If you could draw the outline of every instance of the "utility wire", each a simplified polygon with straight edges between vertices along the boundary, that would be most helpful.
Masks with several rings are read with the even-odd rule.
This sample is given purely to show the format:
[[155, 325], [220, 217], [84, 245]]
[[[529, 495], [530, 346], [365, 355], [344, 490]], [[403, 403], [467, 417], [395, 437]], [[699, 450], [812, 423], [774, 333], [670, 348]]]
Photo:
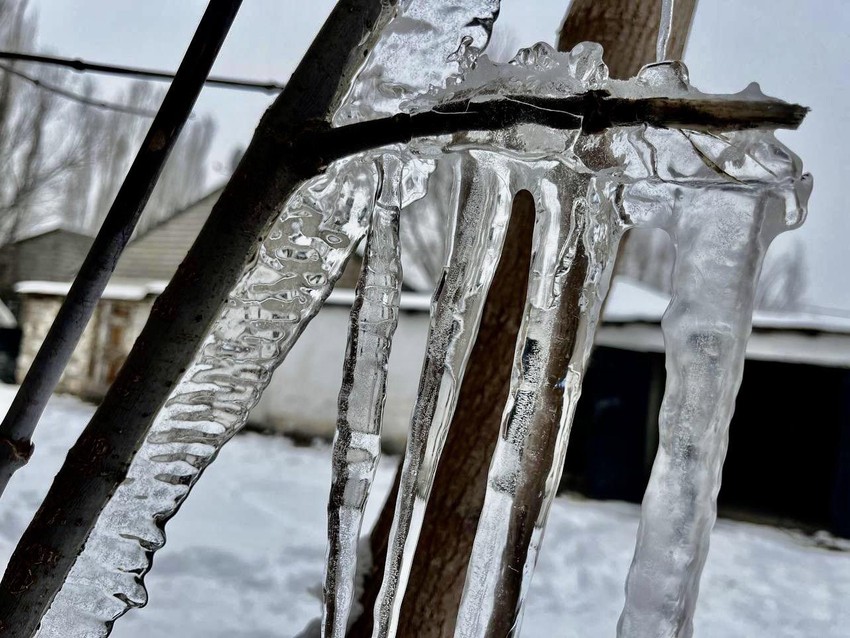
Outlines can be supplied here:
[[[79, 59], [5, 51], [0, 51], [0, 59], [11, 60], [64, 67], [80, 72], [88, 72], [122, 76], [127, 77], [135, 77], [159, 81], [169, 81], [174, 79], [174, 73], [136, 67], [129, 67], [91, 62]], [[206, 84], [230, 89], [258, 91], [269, 93], [274, 93], [284, 89], [284, 84], [271, 81], [267, 82], [258, 82], [236, 78], [216, 76], [211, 76], [206, 80]]]
[[138, 108], [113, 102], [103, 101], [90, 98], [80, 94], [41, 80], [4, 64], [0, 63], [0, 71], [4, 71], [29, 83], [40, 89], [54, 93], [66, 99], [78, 102], [82, 104], [104, 110], [114, 111], [147, 118], [155, 118], [157, 111]]

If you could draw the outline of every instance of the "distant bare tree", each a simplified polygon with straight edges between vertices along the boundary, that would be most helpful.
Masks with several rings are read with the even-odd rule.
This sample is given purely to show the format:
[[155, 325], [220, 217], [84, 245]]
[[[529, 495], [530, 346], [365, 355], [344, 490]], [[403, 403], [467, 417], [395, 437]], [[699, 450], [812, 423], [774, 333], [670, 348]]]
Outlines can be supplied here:
[[[36, 222], [45, 203], [55, 198], [63, 189], [63, 181], [82, 161], [80, 141], [86, 133], [78, 134], [79, 127], [71, 128], [72, 134], [63, 126], [60, 136], [59, 126], [74, 110], [56, 94], [41, 90], [15, 76], [15, 70], [24, 67], [9, 61], [0, 72], [0, 241], [17, 234], [23, 224]], [[35, 39], [36, 23], [28, 9], [28, 0], [0, 1], [0, 47], [13, 50], [30, 50]], [[51, 80], [62, 72], [46, 70], [42, 76]]]
[[[61, 70], [14, 62], [3, 62], [0, 66], [0, 246], [42, 222], [61, 219], [66, 226], [87, 233], [95, 231], [109, 207], [150, 124], [149, 120], [137, 114], [103, 110], [71, 100], [25, 79], [35, 78], [44, 85], [60, 87], [88, 98], [94, 97], [95, 84]], [[206, 180], [206, 161], [214, 130], [213, 121], [208, 117], [196, 118], [184, 130], [153, 193], [139, 228], [144, 229], [201, 196]], [[37, 21], [26, 0], [0, 0], [0, 49], [31, 52], [36, 50]], [[139, 82], [131, 85], [117, 100], [137, 109], [155, 110], [164, 95], [164, 89], [149, 83]]]
[[[90, 190], [87, 195], [88, 211], [84, 224], [84, 230], [93, 231], [98, 227], [116, 194], [150, 123], [148, 120], [126, 113], [110, 111], [90, 114], [96, 121], [99, 133], [92, 135], [95, 152]], [[213, 120], [208, 116], [194, 119], [187, 124], [167, 162], [137, 228], [140, 233], [171, 215], [174, 211], [183, 208], [201, 196], [206, 182], [206, 161], [215, 128]], [[119, 98], [120, 102], [155, 111], [164, 96], [164, 90], [147, 82], [136, 82]]]

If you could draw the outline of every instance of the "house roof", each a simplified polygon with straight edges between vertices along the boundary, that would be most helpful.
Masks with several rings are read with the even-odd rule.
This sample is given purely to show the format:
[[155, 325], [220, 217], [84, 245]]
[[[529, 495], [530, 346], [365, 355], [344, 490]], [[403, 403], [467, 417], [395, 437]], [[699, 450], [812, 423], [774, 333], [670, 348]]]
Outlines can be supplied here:
[[[747, 359], [773, 361], [843, 368], [850, 368], [850, 317], [819, 313], [788, 311], [755, 311], [753, 319], [753, 330], [747, 345]], [[661, 319], [669, 302], [669, 296], [634, 280], [618, 277], [613, 281], [604, 316], [604, 322], [597, 332], [596, 344], [626, 350], [663, 353], [664, 341], [660, 326]]]
[[118, 262], [114, 275], [117, 280], [128, 279], [150, 281], [169, 281], [188, 251], [207, 219], [222, 190], [218, 188], [163, 222], [155, 226], [129, 244]]
[[[613, 280], [605, 310], [604, 319], [606, 323], [650, 323], [659, 324], [670, 301], [670, 295], [632, 279], [619, 276]], [[755, 310], [753, 318], [753, 329], [758, 330], [794, 330], [814, 332], [835, 333], [850, 335], [850, 316], [800, 311], [783, 311]]]
[[17, 243], [52, 233], [57, 232], [61, 232], [84, 237], [89, 237], [91, 236], [66, 223], [65, 220], [54, 218], [39, 222], [18, 230], [14, 238], [14, 242]]

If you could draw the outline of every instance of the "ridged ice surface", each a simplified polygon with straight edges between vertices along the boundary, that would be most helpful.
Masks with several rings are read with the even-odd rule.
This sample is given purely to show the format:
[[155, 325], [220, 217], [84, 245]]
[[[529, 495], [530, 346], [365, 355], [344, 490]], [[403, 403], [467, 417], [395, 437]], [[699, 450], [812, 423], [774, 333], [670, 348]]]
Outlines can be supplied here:
[[364, 252], [362, 270], [351, 315], [346, 356], [339, 399], [339, 414], [333, 450], [333, 473], [328, 508], [328, 551], [325, 576], [322, 636], [344, 638], [354, 597], [358, 542], [365, 508], [380, 456], [380, 438], [386, 393], [387, 367], [393, 338], [398, 322], [402, 277], [399, 243], [399, 215], [402, 199], [402, 160], [389, 154], [383, 158], [381, 183]]
[[151, 566], [152, 554], [165, 543], [164, 525], [177, 511], [201, 473], [214, 458], [222, 445], [240, 429], [275, 369], [326, 298], [346, 262], [365, 233], [375, 196], [376, 170], [372, 162], [355, 158], [335, 165], [323, 176], [313, 180], [287, 203], [263, 243], [255, 264], [243, 275], [197, 357], [171, 395], [131, 465], [127, 477], [105, 508], [63, 587], [43, 621], [37, 636], [62, 638], [108, 636], [113, 621], [131, 608], [144, 605], [148, 599], [142, 579]]

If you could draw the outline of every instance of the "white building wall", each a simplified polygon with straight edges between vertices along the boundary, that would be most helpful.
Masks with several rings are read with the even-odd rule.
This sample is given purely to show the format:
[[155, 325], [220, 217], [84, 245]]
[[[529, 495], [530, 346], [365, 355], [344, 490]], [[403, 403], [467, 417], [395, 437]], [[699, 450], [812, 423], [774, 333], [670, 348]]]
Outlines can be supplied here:
[[[330, 438], [334, 435], [337, 416], [337, 400], [342, 377], [343, 361], [346, 348], [350, 306], [346, 303], [327, 304], [312, 321], [278, 370], [249, 418], [249, 422], [257, 426], [296, 435]], [[410, 416], [417, 390], [426, 343], [429, 315], [420, 305], [414, 310], [401, 312], [389, 365], [388, 384], [383, 433], [386, 448], [395, 451], [403, 450]]]

